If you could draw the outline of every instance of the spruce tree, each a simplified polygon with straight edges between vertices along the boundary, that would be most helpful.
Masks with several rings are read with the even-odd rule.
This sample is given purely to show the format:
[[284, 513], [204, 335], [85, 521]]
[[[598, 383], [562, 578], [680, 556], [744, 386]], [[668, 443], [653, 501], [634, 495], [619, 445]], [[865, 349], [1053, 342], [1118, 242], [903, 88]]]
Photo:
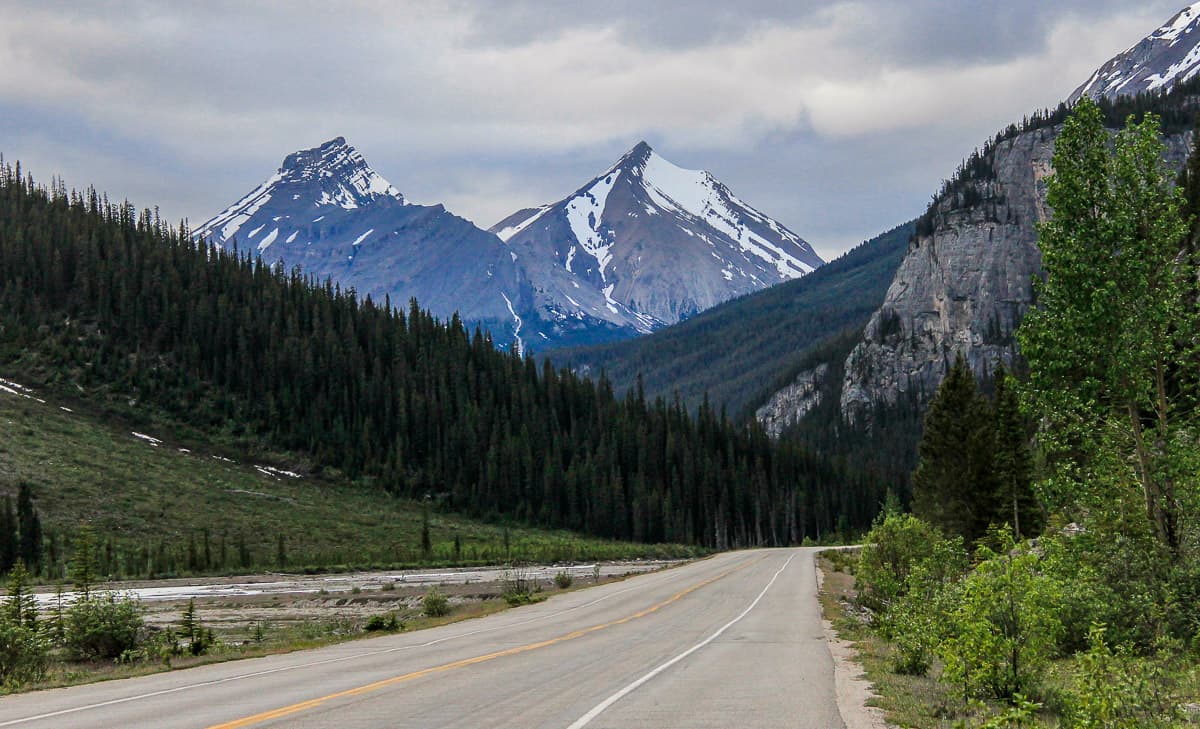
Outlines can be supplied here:
[[13, 508], [11, 497], [6, 495], [4, 499], [3, 506], [0, 510], [0, 574], [6, 574], [12, 569], [17, 560], [19, 551], [19, 539], [17, 521]]
[[1029, 427], [1020, 410], [1017, 383], [1002, 365], [996, 372], [993, 411], [995, 480], [997, 488], [995, 511], [991, 517], [992, 524], [1009, 523], [1017, 540], [1037, 535], [1043, 524], [1043, 512], [1033, 490], [1032, 459], [1029, 447]]
[[920, 461], [912, 477], [914, 514], [951, 535], [960, 535], [970, 542], [983, 536], [993, 513], [996, 489], [993, 459], [993, 437], [990, 408], [978, 391], [973, 373], [960, 354], [956, 359], [929, 407], [919, 448]]
[[33, 504], [31, 488], [27, 482], [21, 482], [18, 489], [17, 516], [19, 535], [19, 550], [18, 557], [30, 572], [36, 574], [40, 570], [42, 554], [42, 538], [40, 518]]

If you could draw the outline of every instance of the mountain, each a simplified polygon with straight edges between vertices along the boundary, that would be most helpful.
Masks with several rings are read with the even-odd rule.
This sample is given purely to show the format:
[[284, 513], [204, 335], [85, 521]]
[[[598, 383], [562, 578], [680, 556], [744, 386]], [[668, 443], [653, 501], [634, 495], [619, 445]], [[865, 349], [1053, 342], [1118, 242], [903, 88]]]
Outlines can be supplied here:
[[195, 234], [227, 249], [254, 250], [267, 263], [281, 262], [288, 269], [295, 266], [322, 281], [328, 279], [382, 302], [385, 295], [401, 307], [412, 297], [441, 318], [449, 318], [456, 310], [465, 321], [489, 328], [499, 343], [510, 342], [523, 328], [519, 312], [530, 293], [512, 253], [497, 237], [448, 212], [441, 205], [425, 206], [408, 203], [400, 192], [369, 166], [360, 153], [340, 136], [315, 148], [289, 154], [277, 171], [258, 187], [201, 226]]
[[515, 253], [536, 292], [536, 310], [540, 320], [589, 319], [632, 333], [644, 334], [688, 318], [732, 298], [800, 277], [824, 264], [809, 243], [741, 200], [708, 172], [681, 169], [641, 142], [608, 169], [567, 197], [555, 203], [514, 213], [491, 228]]
[[[861, 340], [848, 357], [840, 399], [844, 416], [852, 422], [869, 420], [876, 407], [906, 400], [920, 405], [929, 402], [956, 355], [962, 354], [978, 376], [985, 377], [1000, 363], [1012, 366], [1017, 356], [1014, 333], [1033, 301], [1032, 279], [1041, 273], [1041, 254], [1037, 246], [1037, 224], [1049, 216], [1044, 178], [1050, 174], [1054, 146], [1070, 108], [1063, 104], [1057, 111], [1035, 116], [1021, 129], [1013, 126], [976, 152], [946, 184], [917, 224], [917, 231], [881, 306], [864, 329]], [[1100, 101], [1107, 127], [1119, 130], [1128, 116], [1152, 111], [1161, 117], [1168, 164], [1179, 170], [1187, 159], [1196, 106], [1200, 99], [1199, 78], [1175, 85], [1170, 92]]]
[[914, 229], [911, 221], [862, 244], [803, 278], [730, 300], [681, 323], [636, 339], [603, 345], [547, 352], [547, 356], [560, 365], [570, 365], [583, 374], [605, 373], [618, 393], [635, 388], [640, 378], [645, 396], [671, 399], [676, 392], [688, 408], [695, 411], [707, 395], [715, 408], [725, 407], [733, 415], [755, 406], [795, 377], [813, 351], [846, 330], [859, 331], [881, 303]]
[[1139, 93], [1170, 90], [1176, 83], [1188, 81], [1200, 71], [1200, 33], [1196, 32], [1200, 22], [1200, 3], [1194, 3], [1174, 16], [1165, 24], [1125, 51], [1111, 59], [1097, 70], [1087, 81], [1073, 92], [1067, 102], [1072, 103], [1086, 95], [1096, 99], [1104, 98], [1113, 99], [1122, 95], [1135, 95]]

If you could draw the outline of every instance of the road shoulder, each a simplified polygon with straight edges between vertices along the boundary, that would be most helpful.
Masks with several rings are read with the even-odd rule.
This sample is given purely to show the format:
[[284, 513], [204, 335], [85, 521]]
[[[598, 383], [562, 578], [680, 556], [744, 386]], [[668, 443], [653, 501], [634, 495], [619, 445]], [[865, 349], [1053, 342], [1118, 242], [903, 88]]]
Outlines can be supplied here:
[[[847, 729], [892, 729], [885, 719], [885, 712], [880, 708], [868, 704], [874, 699], [879, 699], [872, 684], [866, 677], [853, 642], [842, 639], [835, 630], [822, 599], [822, 623], [827, 643], [835, 665], [835, 679], [838, 707]], [[821, 565], [819, 555], [814, 555], [818, 594], [823, 595], [826, 573]]]

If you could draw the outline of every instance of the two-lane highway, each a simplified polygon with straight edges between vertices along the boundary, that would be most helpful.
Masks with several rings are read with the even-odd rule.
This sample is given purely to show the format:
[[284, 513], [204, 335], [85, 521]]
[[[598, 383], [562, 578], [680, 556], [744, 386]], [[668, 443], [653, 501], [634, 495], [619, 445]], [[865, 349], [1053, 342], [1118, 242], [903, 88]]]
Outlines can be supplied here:
[[316, 650], [208, 666], [145, 677], [0, 698], [0, 727], [45, 728], [204, 727], [420, 727], [549, 727], [574, 729], [612, 727], [804, 727], [834, 729], [844, 726], [837, 707], [833, 664], [822, 629], [811, 549], [780, 549], [729, 553], [674, 569], [558, 596], [541, 604], [431, 630], [352, 642]]

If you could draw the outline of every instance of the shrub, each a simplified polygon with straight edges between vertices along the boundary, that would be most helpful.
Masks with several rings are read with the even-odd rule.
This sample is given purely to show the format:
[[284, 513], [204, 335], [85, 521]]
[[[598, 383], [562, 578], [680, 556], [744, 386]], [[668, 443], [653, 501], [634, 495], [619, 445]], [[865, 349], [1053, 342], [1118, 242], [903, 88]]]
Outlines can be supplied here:
[[1177, 726], [1182, 717], [1178, 715], [1179, 698], [1172, 695], [1170, 682], [1166, 679], [1160, 666], [1136, 659], [1126, 647], [1113, 651], [1106, 642], [1104, 625], [1095, 625], [1089, 633], [1090, 649], [1080, 655], [1074, 687], [1071, 691], [1062, 726], [1066, 729], [1153, 729]]
[[568, 571], [562, 570], [555, 574], [554, 581], [555, 585], [560, 589], [569, 589], [573, 584], [574, 578]]
[[383, 614], [378, 614], [371, 616], [365, 624], [364, 629], [369, 632], [396, 632], [403, 629], [403, 625], [394, 613], [390, 613]]
[[135, 598], [110, 592], [101, 594], [93, 594], [74, 603], [67, 611], [66, 648], [72, 657], [79, 660], [114, 659], [126, 652], [136, 650], [143, 637], [144, 625], [140, 603]]
[[427, 592], [424, 597], [422, 609], [425, 616], [431, 618], [442, 617], [450, 614], [451, 608], [447, 597], [435, 588]]
[[938, 645], [948, 637], [946, 617], [957, 603], [959, 583], [967, 568], [966, 556], [960, 536], [937, 543], [930, 554], [913, 566], [905, 584], [904, 595], [897, 600], [880, 622], [881, 632], [895, 641], [897, 650], [892, 667], [896, 673], [908, 675], [926, 675]]
[[1055, 651], [1063, 627], [1058, 616], [1061, 602], [1061, 585], [1040, 570], [1038, 556], [1024, 547], [1016, 547], [1009, 536], [1002, 544], [1000, 553], [981, 546], [977, 555], [982, 561], [961, 583], [956, 606], [951, 615], [951, 635], [940, 643], [939, 650], [945, 664], [944, 678], [958, 687], [965, 699], [984, 696], [1011, 700], [1018, 694], [1028, 694], [1037, 687], [1042, 673]]
[[907, 579], [914, 565], [932, 553], [942, 538], [937, 529], [909, 514], [890, 513], [875, 525], [865, 538], [865, 544], [857, 565], [857, 581], [860, 603], [877, 612], [885, 612], [891, 604], [905, 593]]
[[529, 579], [528, 569], [522, 565], [511, 568], [505, 572], [502, 584], [502, 596], [510, 606], [517, 606], [530, 603], [533, 599], [533, 580]]
[[39, 680], [45, 676], [48, 656], [48, 647], [36, 629], [8, 619], [0, 619], [0, 684], [7, 688], [17, 688], [27, 683]]

